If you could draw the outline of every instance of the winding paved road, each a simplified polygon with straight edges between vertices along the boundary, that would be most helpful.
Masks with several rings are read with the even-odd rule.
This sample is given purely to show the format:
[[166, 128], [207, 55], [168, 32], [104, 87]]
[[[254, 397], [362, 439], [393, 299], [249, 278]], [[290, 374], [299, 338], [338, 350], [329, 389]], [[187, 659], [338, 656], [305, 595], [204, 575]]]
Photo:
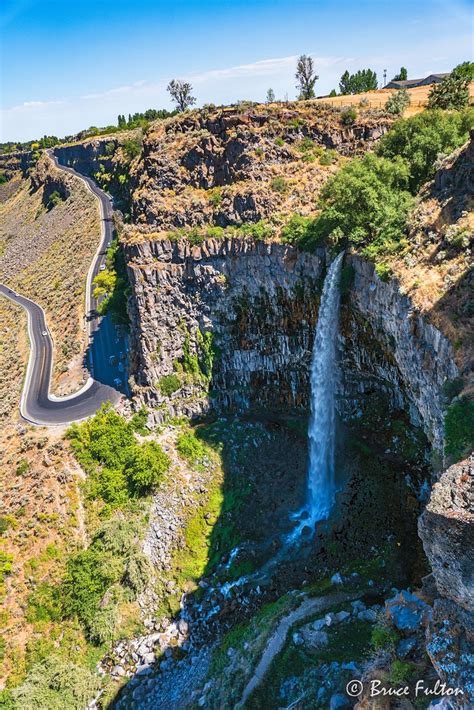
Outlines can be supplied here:
[[[53, 360], [53, 342], [47, 326], [44, 312], [38, 304], [27, 298], [16, 293], [5, 285], [0, 283], [0, 294], [23, 307], [28, 315], [28, 330], [31, 349], [20, 404], [20, 413], [24, 419], [34, 424], [51, 426], [70, 423], [89, 417], [106, 401], [117, 402], [121, 394], [112, 385], [114, 377], [125, 378], [112, 370], [108, 359], [119, 350], [125, 348], [124, 342], [114, 333], [114, 329], [108, 317], [99, 317], [97, 313], [97, 303], [92, 294], [93, 288], [92, 282], [105, 258], [105, 250], [113, 236], [112, 207], [111, 198], [94, 183], [92, 179], [76, 172], [73, 168], [60, 165], [52, 151], [47, 151], [57, 167], [81, 179], [99, 200], [101, 216], [101, 240], [88, 272], [86, 286], [86, 324], [89, 342], [88, 353], [88, 363], [91, 376], [86, 384], [77, 392], [66, 397], [56, 397], [49, 392], [50, 388]], [[92, 379], [96, 371], [101, 374], [99, 379]]]

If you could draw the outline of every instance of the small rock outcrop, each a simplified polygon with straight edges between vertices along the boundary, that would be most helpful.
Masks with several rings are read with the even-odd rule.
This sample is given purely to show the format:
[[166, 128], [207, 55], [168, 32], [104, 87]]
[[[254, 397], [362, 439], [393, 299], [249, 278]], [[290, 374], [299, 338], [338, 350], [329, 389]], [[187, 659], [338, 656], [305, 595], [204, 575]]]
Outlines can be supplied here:
[[452, 686], [463, 688], [464, 694], [460, 707], [471, 707], [474, 702], [474, 684], [472, 671], [474, 667], [474, 455], [468, 460], [454, 465], [445, 471], [433, 488], [430, 500], [419, 520], [419, 533], [432, 569], [439, 597], [434, 600], [432, 620], [427, 631], [427, 651], [441, 679]]

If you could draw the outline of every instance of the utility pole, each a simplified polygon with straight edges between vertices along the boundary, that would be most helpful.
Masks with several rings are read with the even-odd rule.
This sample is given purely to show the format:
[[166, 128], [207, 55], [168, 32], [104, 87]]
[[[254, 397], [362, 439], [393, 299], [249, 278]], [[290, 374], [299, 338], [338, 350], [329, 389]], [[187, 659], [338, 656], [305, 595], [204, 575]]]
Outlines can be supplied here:
[[383, 86], [387, 85], [386, 84], [387, 73], [387, 69], [384, 69], [383, 78], [384, 76]]

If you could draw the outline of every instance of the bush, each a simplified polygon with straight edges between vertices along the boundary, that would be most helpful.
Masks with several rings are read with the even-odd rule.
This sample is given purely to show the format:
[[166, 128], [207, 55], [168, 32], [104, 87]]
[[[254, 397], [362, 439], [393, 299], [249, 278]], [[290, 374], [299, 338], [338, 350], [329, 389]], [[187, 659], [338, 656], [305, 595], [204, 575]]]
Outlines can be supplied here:
[[474, 401], [466, 396], [452, 403], [448, 409], [445, 418], [445, 452], [449, 459], [453, 462], [459, 461], [470, 453], [474, 446]]
[[392, 269], [386, 264], [382, 263], [378, 263], [375, 267], [376, 273], [380, 280], [384, 282], [388, 282], [392, 275]]
[[372, 631], [371, 642], [372, 647], [376, 650], [393, 650], [398, 639], [397, 633], [392, 629], [386, 626], [375, 626]]
[[[129, 422], [108, 407], [104, 405], [93, 418], [79, 425], [74, 425], [66, 432], [78, 460], [88, 473], [87, 488], [88, 497], [92, 499], [100, 498], [109, 506], [104, 511], [125, 505], [131, 497], [146, 493], [151, 485], [155, 485], [159, 479], [158, 472], [164, 472], [165, 461], [161, 449], [158, 445], [150, 446], [149, 442], [140, 445], [133, 434], [137, 424], [137, 420]], [[140, 472], [140, 461], [144, 461], [151, 466], [151, 482], [147, 487], [144, 474]]]
[[245, 223], [239, 227], [239, 234], [250, 237], [258, 241], [267, 239], [272, 237], [274, 231], [272, 225], [271, 225], [263, 220], [261, 220], [255, 223]]
[[52, 209], [61, 203], [63, 201], [61, 196], [59, 192], [57, 191], [53, 191], [50, 196], [48, 200], [47, 206], [50, 211]]
[[389, 679], [391, 684], [396, 685], [404, 684], [410, 679], [414, 672], [416, 668], [411, 662], [406, 662], [396, 659], [392, 662]]
[[468, 133], [474, 118], [474, 111], [470, 109], [463, 112], [446, 113], [439, 111], [425, 111], [410, 118], [397, 120], [392, 128], [380, 141], [376, 150], [379, 156], [390, 159], [403, 158], [408, 167], [408, 189], [415, 195], [421, 185], [433, 177], [435, 172], [435, 162], [440, 154], [447, 154], [463, 144], [468, 138]]
[[58, 588], [42, 581], [35, 589], [29, 597], [27, 603], [26, 618], [29, 623], [45, 621], [58, 621], [61, 617], [61, 601]]
[[440, 83], [433, 85], [428, 96], [428, 103], [427, 105], [429, 109], [458, 110], [469, 106], [469, 81], [461, 76], [457, 76], [453, 71], [450, 76], [445, 77]]
[[286, 181], [283, 176], [275, 176], [271, 181], [270, 186], [273, 191], [283, 194], [288, 191], [288, 186]]
[[407, 89], [403, 88], [392, 93], [388, 99], [385, 105], [385, 110], [390, 114], [398, 115], [402, 115], [411, 102], [410, 96]]
[[349, 107], [341, 112], [341, 121], [343, 125], [352, 125], [356, 121], [357, 117], [357, 112], [355, 108]]
[[196, 437], [194, 433], [190, 431], [186, 431], [179, 434], [177, 438], [177, 449], [179, 454], [185, 459], [192, 463], [197, 463], [206, 457], [207, 454], [205, 445], [198, 439]]
[[118, 620], [117, 606], [119, 602], [136, 598], [137, 594], [143, 590], [148, 582], [149, 574], [148, 562], [142, 554], [137, 525], [118, 517], [104, 524], [94, 536], [88, 549], [80, 552], [69, 559], [66, 566], [66, 575], [60, 589], [63, 607], [63, 614], [67, 617], [76, 617], [85, 629], [87, 637], [94, 643], [102, 643], [114, 639], [117, 632]]
[[407, 165], [400, 159], [390, 161], [368, 153], [362, 158], [353, 160], [345, 165], [325, 183], [321, 193], [320, 203], [321, 213], [312, 223], [310, 244], [314, 246], [331, 240], [334, 244], [342, 239], [351, 243], [371, 246], [368, 256], [373, 257], [380, 253], [393, 251], [397, 249], [405, 232], [407, 216], [412, 206], [413, 201], [406, 189], [409, 177]]
[[337, 151], [331, 149], [327, 149], [320, 157], [319, 162], [321, 166], [327, 166], [332, 164], [337, 161], [338, 157]]
[[125, 140], [123, 144], [123, 149], [128, 158], [132, 160], [140, 154], [142, 147], [142, 140], [140, 136], [136, 138]]
[[30, 469], [30, 465], [27, 459], [21, 459], [18, 463], [16, 469], [16, 474], [19, 475], [23, 475], [27, 473]]
[[464, 384], [462, 377], [451, 380], [448, 380], [444, 383], [443, 388], [443, 394], [447, 401], [451, 403], [451, 400], [462, 392]]
[[126, 473], [132, 492], [139, 496], [146, 494], [161, 481], [170, 464], [170, 460], [159, 445], [155, 442], [144, 442], [142, 446], [134, 449], [126, 466]]
[[31, 669], [26, 678], [20, 686], [11, 691], [15, 706], [27, 710], [38, 708], [46, 708], [50, 710], [83, 710], [93, 698], [100, 687], [100, 679], [97, 674], [87, 669], [53, 656], [37, 664]]
[[181, 388], [181, 382], [179, 378], [176, 374], [169, 374], [161, 377], [158, 383], [158, 387], [163, 395], [164, 396], [169, 397], [175, 392]]
[[283, 242], [291, 244], [297, 244], [299, 245], [303, 244], [310, 234], [313, 218], [307, 217], [300, 215], [293, 215], [287, 224], [281, 229], [281, 238]]

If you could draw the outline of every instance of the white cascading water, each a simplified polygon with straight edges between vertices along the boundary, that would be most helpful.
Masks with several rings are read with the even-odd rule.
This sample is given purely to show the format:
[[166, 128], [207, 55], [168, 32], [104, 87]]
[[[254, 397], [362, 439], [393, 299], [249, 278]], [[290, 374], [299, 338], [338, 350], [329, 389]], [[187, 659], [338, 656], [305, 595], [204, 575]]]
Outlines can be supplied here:
[[[220, 585], [220, 592], [226, 597], [231, 590], [248, 582], [265, 578], [275, 566], [287, 556], [289, 552], [301, 543], [301, 536], [304, 531], [314, 532], [316, 523], [328, 518], [335, 501], [336, 490], [335, 463], [335, 435], [336, 423], [335, 396], [338, 373], [337, 358], [337, 346], [340, 294], [339, 283], [344, 252], [341, 252], [330, 265], [324, 282], [313, 348], [310, 379], [311, 389], [311, 414], [308, 432], [309, 442], [309, 461], [306, 506], [291, 517], [299, 522], [295, 529], [283, 538], [283, 545], [279, 552], [264, 564], [260, 570], [252, 574], [243, 576], [237, 580]], [[217, 613], [218, 608], [209, 612], [207, 619]], [[237, 548], [231, 552], [231, 561], [238, 552]]]
[[342, 251], [334, 260], [329, 267], [324, 283], [315, 336], [312, 359], [310, 382], [311, 386], [311, 415], [308, 433], [309, 441], [309, 460], [307, 502], [305, 510], [309, 518], [305, 522], [311, 524], [328, 518], [334, 503], [336, 491], [335, 468], [335, 428], [336, 424], [335, 395], [338, 374], [337, 359], [337, 343], [340, 294], [339, 284], [343, 255]]

